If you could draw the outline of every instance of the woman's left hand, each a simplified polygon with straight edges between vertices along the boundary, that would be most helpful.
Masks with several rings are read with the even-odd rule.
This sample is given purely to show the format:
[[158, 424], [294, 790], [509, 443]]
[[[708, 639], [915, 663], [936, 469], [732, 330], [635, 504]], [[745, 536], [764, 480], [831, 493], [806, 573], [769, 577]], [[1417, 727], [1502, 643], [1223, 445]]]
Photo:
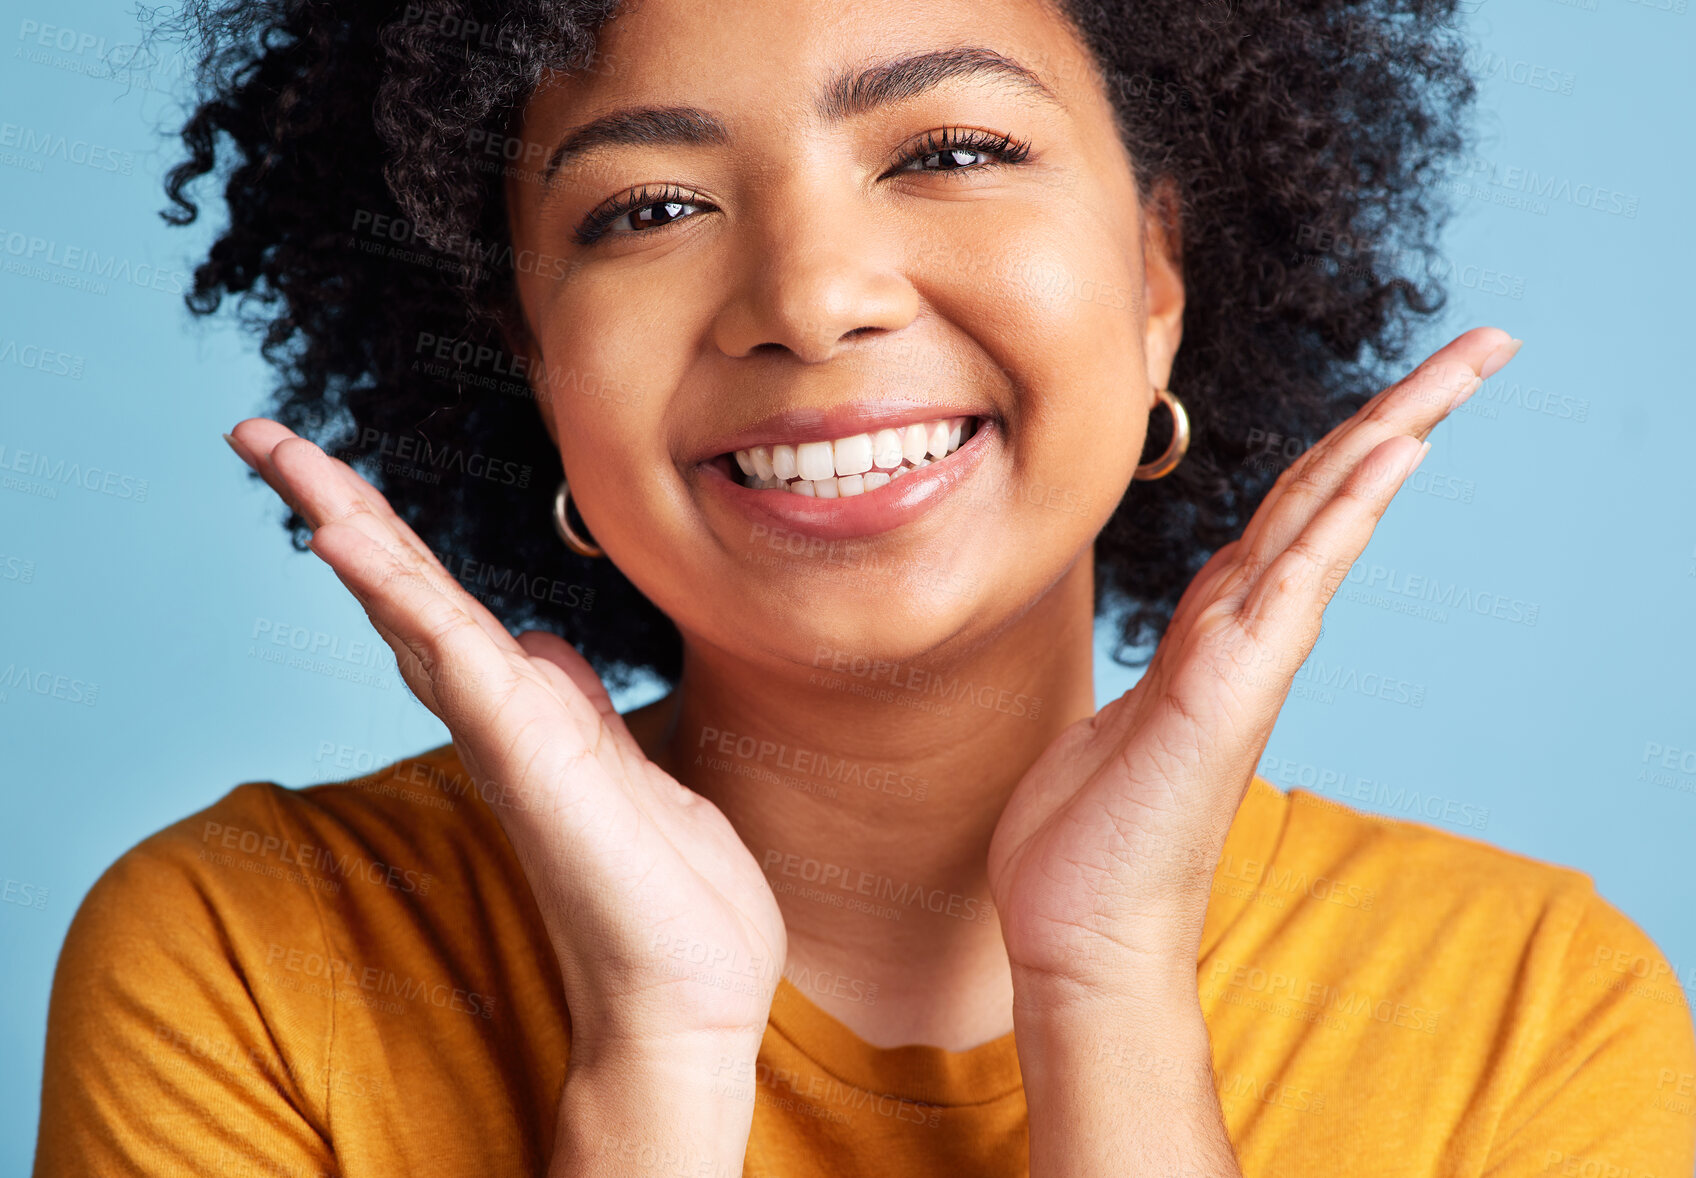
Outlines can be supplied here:
[[1213, 877], [1226, 837], [1296, 673], [1317, 640], [1323, 611], [1363, 549], [1391, 499], [1429, 445], [1421, 442], [1436, 424], [1509, 359], [1518, 344], [1498, 329], [1479, 328], [1461, 335], [1322, 439], [1282, 474], [1239, 538], [1218, 551], [1187, 588], [1143, 678], [1125, 694], [1063, 732], [1017, 785], [993, 835], [987, 869], [1013, 973], [1016, 1011], [1077, 1001], [1084, 1009], [1131, 1000], [1136, 994], [1195, 995], [1197, 955]]

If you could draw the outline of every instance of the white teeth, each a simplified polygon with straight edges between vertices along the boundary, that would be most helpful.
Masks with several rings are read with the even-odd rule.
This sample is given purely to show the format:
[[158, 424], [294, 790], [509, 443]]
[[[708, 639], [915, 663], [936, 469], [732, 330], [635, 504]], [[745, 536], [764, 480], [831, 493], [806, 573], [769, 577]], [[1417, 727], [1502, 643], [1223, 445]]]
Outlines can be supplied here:
[[971, 417], [954, 417], [854, 435], [833, 441], [763, 445], [735, 451], [732, 456], [748, 487], [755, 489], [775, 489], [822, 498], [850, 497], [886, 486], [890, 481], [954, 452], [961, 446]]
[[871, 436], [863, 433], [835, 441], [832, 445], [834, 454], [834, 473], [839, 476], [860, 475], [873, 468], [873, 446]]
[[873, 465], [884, 470], [892, 470], [900, 466], [903, 460], [902, 435], [898, 430], [885, 428], [878, 431], [873, 440], [874, 461]]
[[914, 424], [903, 429], [903, 456], [908, 463], [916, 463], [926, 456], [928, 445], [928, 431], [925, 425]]
[[800, 444], [796, 449], [797, 476], [803, 479], [816, 481], [831, 478], [835, 475], [833, 450], [831, 442], [811, 442]]

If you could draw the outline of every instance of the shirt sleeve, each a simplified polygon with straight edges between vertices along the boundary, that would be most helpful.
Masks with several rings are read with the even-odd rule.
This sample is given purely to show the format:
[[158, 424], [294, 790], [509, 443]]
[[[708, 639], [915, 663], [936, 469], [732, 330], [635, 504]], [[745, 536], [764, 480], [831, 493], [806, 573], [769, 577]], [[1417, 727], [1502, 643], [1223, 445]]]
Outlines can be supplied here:
[[1519, 1089], [1500, 1120], [1484, 1170], [1485, 1178], [1688, 1178], [1696, 1169], [1696, 1032], [1679, 974], [1644, 931], [1596, 893], [1587, 877], [1579, 917], [1541, 1006], [1545, 1014], [1525, 1031], [1516, 1067]]
[[34, 1169], [35, 1177], [209, 1175], [320, 1178], [337, 1174], [325, 1118], [331, 1002], [329, 994], [286, 988], [291, 976], [267, 969], [267, 953], [322, 949], [323, 925], [309, 880], [253, 866], [267, 861], [240, 853], [241, 843], [265, 839], [281, 820], [268, 785], [243, 785], [211, 807], [152, 836], [127, 852], [101, 876], [77, 910], [58, 961], [50, 997], [40, 1123]]

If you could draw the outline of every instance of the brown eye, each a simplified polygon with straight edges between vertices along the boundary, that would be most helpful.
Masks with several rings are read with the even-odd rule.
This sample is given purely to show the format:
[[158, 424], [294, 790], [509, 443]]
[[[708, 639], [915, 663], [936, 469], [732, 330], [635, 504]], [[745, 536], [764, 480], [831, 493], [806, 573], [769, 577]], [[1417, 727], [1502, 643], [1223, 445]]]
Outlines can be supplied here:
[[1028, 156], [1030, 143], [1013, 140], [1008, 136], [970, 128], [952, 128], [927, 133], [891, 172], [950, 172], [1020, 163]]
[[577, 231], [577, 240], [586, 246], [607, 235], [625, 235], [660, 228], [703, 211], [711, 211], [714, 207], [689, 192], [668, 187], [657, 191], [645, 188], [609, 202], [589, 215]]
[[699, 211], [703, 206], [684, 201], [667, 200], [648, 204], [632, 209], [611, 221], [607, 226], [608, 232], [627, 232], [658, 227], [683, 218], [692, 211]]
[[950, 170], [970, 166], [985, 159], [985, 153], [972, 149], [951, 149], [922, 156], [908, 164], [903, 170]]

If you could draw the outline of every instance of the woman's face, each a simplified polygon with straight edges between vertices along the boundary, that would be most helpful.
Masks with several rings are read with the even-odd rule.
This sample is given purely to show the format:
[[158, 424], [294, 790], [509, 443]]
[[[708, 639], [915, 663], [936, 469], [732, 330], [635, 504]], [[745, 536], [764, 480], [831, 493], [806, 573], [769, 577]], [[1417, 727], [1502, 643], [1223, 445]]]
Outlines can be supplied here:
[[510, 175], [507, 185], [519, 286], [546, 424], [560, 447], [574, 502], [596, 542], [686, 636], [764, 663], [813, 664], [821, 647], [884, 660], [967, 651], [1027, 610], [1066, 576], [1091, 576], [1090, 544], [1127, 489], [1179, 339], [1183, 289], [1163, 237], [1138, 201], [1134, 177], [1090, 58], [1063, 20], [1036, 0], [646, 0], [605, 27], [590, 71], [545, 82], [525, 108], [520, 138], [557, 166]]

